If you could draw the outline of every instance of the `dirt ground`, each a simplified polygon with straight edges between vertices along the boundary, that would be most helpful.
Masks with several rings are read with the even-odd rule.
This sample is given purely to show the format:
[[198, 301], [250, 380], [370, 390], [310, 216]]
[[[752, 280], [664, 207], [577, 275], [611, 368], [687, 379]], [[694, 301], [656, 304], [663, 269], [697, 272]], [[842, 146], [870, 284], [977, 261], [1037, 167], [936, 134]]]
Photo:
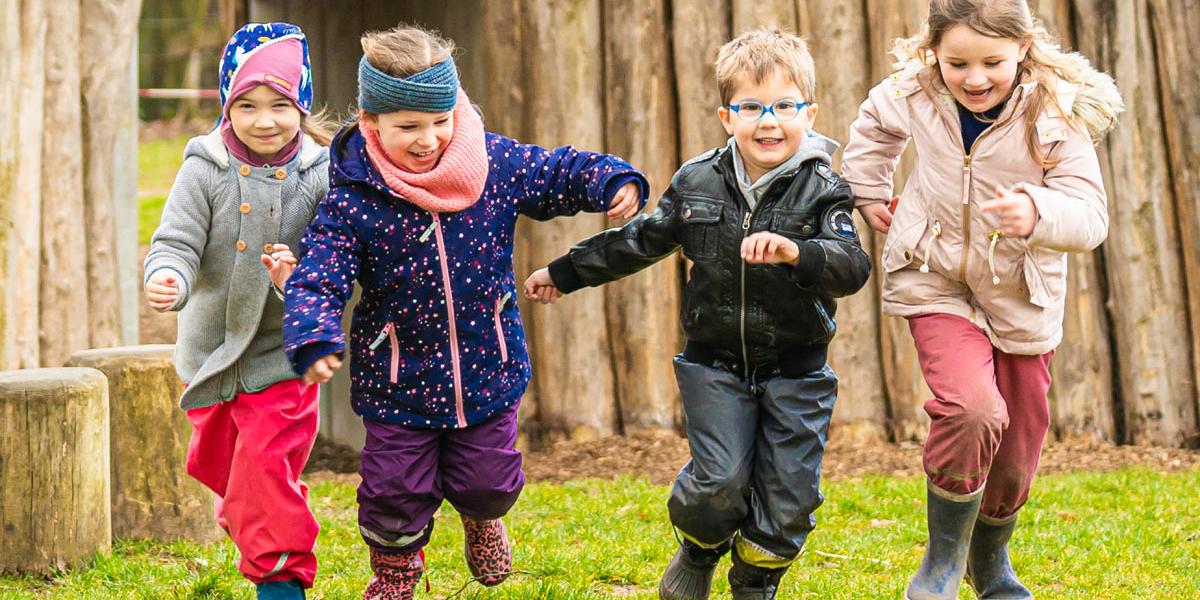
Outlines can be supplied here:
[[[585, 477], [612, 479], [620, 475], [643, 476], [655, 483], [668, 484], [688, 458], [688, 443], [683, 437], [644, 434], [625, 437], [607, 437], [584, 442], [561, 441], [539, 450], [525, 452], [524, 468], [530, 481], [558, 482]], [[1200, 451], [1113, 445], [1077, 440], [1049, 443], [1043, 453], [1039, 474], [1046, 474], [1077, 470], [1108, 471], [1138, 464], [1166, 472], [1200, 468]], [[866, 444], [839, 443], [835, 441], [827, 448], [823, 465], [823, 476], [829, 479], [848, 479], [874, 474], [898, 476], [918, 476], [921, 472], [921, 447], [915, 443], [893, 444], [888, 443]], [[319, 440], [306, 471], [310, 473], [321, 471], [343, 474], [356, 473], [359, 461], [358, 452]]]

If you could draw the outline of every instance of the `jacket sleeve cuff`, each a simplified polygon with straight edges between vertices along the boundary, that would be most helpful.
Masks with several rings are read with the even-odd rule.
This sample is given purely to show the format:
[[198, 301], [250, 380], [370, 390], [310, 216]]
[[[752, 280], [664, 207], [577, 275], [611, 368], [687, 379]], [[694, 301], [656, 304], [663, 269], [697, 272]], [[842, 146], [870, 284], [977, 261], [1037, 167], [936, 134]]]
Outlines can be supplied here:
[[302, 377], [307, 372], [308, 368], [318, 360], [330, 354], [343, 352], [344, 346], [334, 342], [316, 342], [311, 344], [303, 346], [294, 353], [292, 357], [292, 363], [294, 372]]
[[603, 191], [606, 207], [611, 208], [611, 203], [618, 190], [627, 183], [637, 183], [639, 190], [639, 209], [644, 207], [647, 201], [649, 193], [648, 183], [643, 176], [636, 172], [628, 172], [611, 177], [606, 183]]
[[171, 266], [160, 266], [149, 272], [144, 278], [143, 287], [149, 282], [150, 278], [160, 272], [165, 271], [174, 274], [178, 285], [178, 293], [175, 303], [167, 310], [176, 311], [181, 310], [188, 297], [189, 287], [187, 282], [180, 270]]
[[792, 270], [792, 280], [801, 287], [812, 287], [819, 283], [825, 268], [826, 258], [824, 250], [819, 242], [808, 241], [801, 241], [796, 243], [799, 249], [799, 258], [798, 263]]
[[548, 270], [551, 278], [555, 286], [562, 293], [567, 294], [587, 286], [576, 270], [571, 262], [569, 253], [551, 262], [548, 266]]

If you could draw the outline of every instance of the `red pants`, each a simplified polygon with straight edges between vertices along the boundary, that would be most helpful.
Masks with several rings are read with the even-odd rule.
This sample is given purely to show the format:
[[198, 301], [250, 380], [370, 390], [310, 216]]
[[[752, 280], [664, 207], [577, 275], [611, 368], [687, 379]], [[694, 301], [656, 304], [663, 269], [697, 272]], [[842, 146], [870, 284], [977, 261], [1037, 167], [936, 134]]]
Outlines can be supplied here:
[[187, 456], [187, 472], [216, 493], [215, 510], [217, 521], [229, 534], [240, 552], [239, 570], [252, 582], [298, 580], [306, 588], [311, 587], [318, 565], [313, 550], [319, 526], [307, 503], [307, 486], [298, 479], [311, 452], [318, 426], [318, 385], [305, 385], [300, 378], [279, 382], [257, 393], [240, 393], [234, 400], [186, 412], [194, 429]]
[[923, 455], [924, 469], [935, 486], [954, 493], [969, 494], [985, 487], [980, 512], [987, 517], [1004, 519], [1014, 515], [1027, 500], [1049, 424], [1048, 393], [1051, 381], [1048, 366], [1054, 351], [1038, 356], [1007, 354], [993, 347], [986, 333], [966, 319], [946, 314], [929, 314], [908, 319], [924, 376], [935, 397], [925, 402], [924, 409], [932, 420]]

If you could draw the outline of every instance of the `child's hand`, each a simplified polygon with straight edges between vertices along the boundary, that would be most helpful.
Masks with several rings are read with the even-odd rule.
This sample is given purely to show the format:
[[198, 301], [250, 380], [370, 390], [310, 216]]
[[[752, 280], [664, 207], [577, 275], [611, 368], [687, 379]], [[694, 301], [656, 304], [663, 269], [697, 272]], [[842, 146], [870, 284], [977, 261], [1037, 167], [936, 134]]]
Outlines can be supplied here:
[[789, 239], [778, 234], [767, 232], [758, 232], [744, 239], [741, 248], [741, 258], [750, 264], [775, 264], [786, 263], [794, 266], [798, 264], [799, 258], [799, 249], [796, 243]]
[[877, 203], [867, 204], [858, 208], [863, 218], [870, 227], [875, 230], [885, 234], [889, 231], [892, 220], [892, 216], [899, 199], [898, 197], [894, 197], [890, 204]]
[[270, 255], [262, 254], [261, 261], [268, 270], [270, 278], [274, 285], [281, 290], [297, 265], [297, 260], [286, 244], [273, 244], [273, 251]]
[[1000, 186], [996, 187], [997, 198], [980, 203], [983, 213], [993, 214], [998, 217], [1001, 232], [1006, 236], [1022, 238], [1027, 237], [1033, 232], [1039, 216], [1035, 205], [1032, 199], [1026, 192], [1007, 190]]
[[524, 284], [524, 292], [526, 299], [543, 304], [551, 304], [556, 302], [562, 297], [562, 293], [558, 290], [550, 276], [547, 268], [542, 268], [531, 274]]
[[638, 184], [633, 182], [629, 182], [621, 187], [609, 202], [610, 207], [606, 214], [611, 218], [629, 218], [637, 214], [639, 209], [640, 191]]
[[144, 292], [148, 304], [157, 311], [162, 312], [169, 310], [176, 302], [178, 298], [179, 288], [178, 282], [174, 273], [168, 270], [159, 270], [152, 275], [145, 285]]
[[315, 361], [307, 370], [304, 375], [304, 382], [310, 384], [316, 383], [321, 384], [328, 382], [332, 377], [334, 373], [342, 364], [341, 360], [334, 354], [329, 354]]

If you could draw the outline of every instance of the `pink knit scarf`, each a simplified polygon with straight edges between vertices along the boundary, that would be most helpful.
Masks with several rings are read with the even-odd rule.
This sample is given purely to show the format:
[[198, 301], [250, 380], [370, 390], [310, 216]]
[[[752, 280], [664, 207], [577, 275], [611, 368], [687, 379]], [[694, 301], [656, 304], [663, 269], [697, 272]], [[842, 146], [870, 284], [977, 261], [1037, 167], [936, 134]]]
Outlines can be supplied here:
[[471, 105], [464, 91], [460, 89], [454, 111], [454, 130], [450, 141], [436, 165], [428, 172], [416, 173], [403, 169], [392, 162], [383, 146], [376, 128], [361, 120], [360, 127], [365, 138], [367, 154], [372, 164], [381, 174], [385, 182], [395, 194], [425, 210], [436, 213], [461, 211], [473, 205], [483, 192], [488, 172], [488, 161], [482, 120]]

